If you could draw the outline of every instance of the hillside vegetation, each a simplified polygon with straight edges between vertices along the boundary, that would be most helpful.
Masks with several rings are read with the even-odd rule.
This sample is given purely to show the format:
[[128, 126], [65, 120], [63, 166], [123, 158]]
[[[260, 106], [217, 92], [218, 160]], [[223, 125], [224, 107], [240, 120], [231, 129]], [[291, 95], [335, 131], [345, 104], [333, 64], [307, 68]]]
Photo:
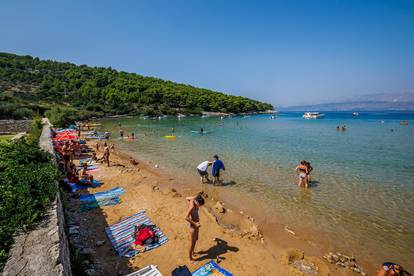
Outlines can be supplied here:
[[53, 106], [59, 106], [69, 108], [70, 113], [77, 109], [76, 115], [82, 117], [122, 114], [139, 114], [152, 115], [186, 113], [199, 113], [203, 111], [213, 111], [234, 113], [257, 112], [273, 109], [272, 105], [238, 96], [233, 96], [209, 90], [163, 80], [115, 70], [111, 68], [95, 67], [39, 59], [28, 56], [21, 56], [5, 53], [0, 53], [0, 117], [8, 117], [21, 118], [30, 117], [35, 113], [42, 114]]

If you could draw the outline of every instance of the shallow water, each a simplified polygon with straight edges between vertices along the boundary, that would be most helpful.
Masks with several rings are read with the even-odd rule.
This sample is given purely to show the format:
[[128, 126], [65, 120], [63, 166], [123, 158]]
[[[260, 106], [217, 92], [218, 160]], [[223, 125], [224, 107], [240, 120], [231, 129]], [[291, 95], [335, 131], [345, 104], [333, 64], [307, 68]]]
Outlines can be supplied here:
[[[112, 136], [120, 147], [173, 171], [196, 172], [195, 167], [201, 162], [212, 158], [213, 154], [218, 153], [227, 167], [223, 177], [226, 188], [235, 193], [248, 194], [266, 207], [267, 217], [278, 212], [292, 228], [308, 229], [310, 233], [322, 233], [326, 242], [336, 248], [380, 262], [384, 260], [395, 260], [413, 271], [414, 247], [414, 135], [414, 113], [361, 113], [357, 118], [348, 113], [327, 113], [323, 119], [306, 120], [301, 117], [302, 113], [280, 113], [277, 119], [271, 120], [269, 115], [226, 118], [222, 120], [218, 117], [187, 117], [180, 120], [175, 118], [156, 120], [137, 118], [107, 119], [102, 121], [103, 128], [112, 132]], [[297, 180], [294, 168], [300, 159], [309, 160], [314, 168], [312, 189], [305, 191], [296, 186]], [[131, 141], [118, 139], [118, 125], [120, 121], [126, 134], [133, 132], [138, 139]], [[191, 130], [199, 130], [201, 126], [210, 133], [205, 135], [193, 134]], [[175, 130], [176, 139], [170, 140], [163, 137], [170, 134], [172, 126]], [[349, 127], [346, 132], [337, 131], [335, 126], [345, 124]], [[410, 120], [410, 126], [400, 126], [400, 120]]]

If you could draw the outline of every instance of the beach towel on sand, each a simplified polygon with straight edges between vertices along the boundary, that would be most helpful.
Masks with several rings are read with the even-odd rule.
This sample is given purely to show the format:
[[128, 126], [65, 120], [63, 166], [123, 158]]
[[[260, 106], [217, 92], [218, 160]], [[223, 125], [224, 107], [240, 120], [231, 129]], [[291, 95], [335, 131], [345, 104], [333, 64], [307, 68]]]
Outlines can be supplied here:
[[[133, 257], [141, 251], [130, 248], [134, 244], [135, 238], [135, 227], [142, 224], [153, 225], [152, 221], [145, 215], [145, 209], [131, 216], [127, 217], [119, 222], [110, 226], [105, 228], [105, 231], [108, 237], [118, 254], [122, 256], [129, 257]], [[157, 226], [156, 230], [156, 234], [159, 239], [159, 243], [151, 245], [146, 245], [145, 248], [146, 251], [156, 248], [166, 243], [168, 239], [161, 230]]]
[[121, 201], [122, 200], [118, 197], [114, 197], [116, 198], [105, 199], [101, 201], [92, 202], [88, 203], [81, 204], [78, 210], [79, 212], [83, 212], [95, 209], [96, 208], [103, 206], [115, 205], [120, 203]]
[[193, 272], [192, 273], [193, 276], [206, 276], [210, 275], [219, 276], [233, 276], [233, 274], [220, 267], [219, 265], [212, 260], [210, 261]]
[[[90, 188], [94, 188], [98, 187], [102, 185], [102, 183], [96, 180], [93, 180], [92, 183], [91, 187], [81, 185], [74, 183], [68, 183], [69, 187], [69, 192], [73, 193], [79, 190]], [[81, 182], [84, 180], [80, 180]]]
[[100, 201], [117, 197], [121, 195], [125, 192], [123, 188], [121, 187], [116, 187], [112, 189], [110, 189], [105, 191], [92, 194], [81, 195], [79, 199], [80, 199], [81, 202], [90, 203]]

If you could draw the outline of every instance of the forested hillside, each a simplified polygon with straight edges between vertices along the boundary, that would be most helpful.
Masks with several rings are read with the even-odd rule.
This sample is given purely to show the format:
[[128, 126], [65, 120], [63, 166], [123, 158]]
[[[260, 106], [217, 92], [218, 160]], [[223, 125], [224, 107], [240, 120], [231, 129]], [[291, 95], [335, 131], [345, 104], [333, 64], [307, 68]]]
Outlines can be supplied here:
[[242, 97], [228, 95], [213, 91], [151, 77], [146, 77], [133, 73], [122, 72], [111, 68], [96, 67], [44, 60], [27, 56], [21, 56], [5, 53], [0, 53], [0, 116], [17, 118], [30, 117], [37, 112], [42, 113], [54, 106], [64, 106], [70, 109], [75, 108], [84, 116], [100, 116], [111, 114], [140, 114], [151, 115], [183, 113], [199, 113], [203, 111], [216, 111], [234, 113], [255, 112], [273, 109], [272, 105]]

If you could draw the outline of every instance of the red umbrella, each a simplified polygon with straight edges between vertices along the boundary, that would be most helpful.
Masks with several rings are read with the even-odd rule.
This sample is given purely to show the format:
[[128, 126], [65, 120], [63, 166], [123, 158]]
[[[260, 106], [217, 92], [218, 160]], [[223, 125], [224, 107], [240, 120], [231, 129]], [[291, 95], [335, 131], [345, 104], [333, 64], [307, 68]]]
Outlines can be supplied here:
[[69, 134], [64, 134], [63, 135], [59, 135], [56, 137], [52, 139], [55, 141], [70, 140], [78, 139], [78, 136]]

